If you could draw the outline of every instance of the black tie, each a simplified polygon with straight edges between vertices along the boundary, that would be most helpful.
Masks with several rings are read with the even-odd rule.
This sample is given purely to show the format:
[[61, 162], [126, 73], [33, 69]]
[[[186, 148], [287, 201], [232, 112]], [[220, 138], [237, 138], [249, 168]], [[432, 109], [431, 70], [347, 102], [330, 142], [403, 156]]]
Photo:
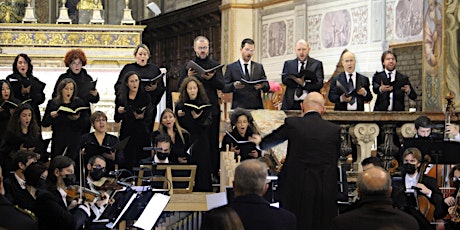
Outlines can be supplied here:
[[249, 72], [248, 68], [248, 64], [246, 63], [244, 64], [245, 72], [245, 76], [246, 80], [250, 80]]
[[[349, 91], [351, 92], [354, 88], [352, 77], [354, 75], [350, 74], [349, 73], [348, 83]], [[349, 101], [350, 105], [353, 105], [355, 103], [356, 99], [355, 95], [354, 97], [353, 95], [352, 98], [350, 102]]]
[[[301, 97], [303, 93], [303, 92], [302, 88], [298, 87], [297, 87], [295, 91], [295, 93], [297, 97]], [[305, 62], [301, 61], [301, 63], [300, 61], [301, 65], [299, 73], [301, 73], [304, 69], [305, 71]]]
[[388, 73], [388, 79], [391, 83], [391, 76], [392, 72], [390, 70]]

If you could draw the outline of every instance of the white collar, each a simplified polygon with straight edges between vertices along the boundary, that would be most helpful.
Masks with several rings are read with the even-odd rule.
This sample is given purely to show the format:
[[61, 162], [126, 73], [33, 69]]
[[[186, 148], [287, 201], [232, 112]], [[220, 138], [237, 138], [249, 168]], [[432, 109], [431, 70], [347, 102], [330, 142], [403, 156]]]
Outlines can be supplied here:
[[14, 175], [19, 184], [22, 189], [26, 189], [26, 184], [25, 180], [24, 180], [18, 176], [16, 172], [15, 171]]

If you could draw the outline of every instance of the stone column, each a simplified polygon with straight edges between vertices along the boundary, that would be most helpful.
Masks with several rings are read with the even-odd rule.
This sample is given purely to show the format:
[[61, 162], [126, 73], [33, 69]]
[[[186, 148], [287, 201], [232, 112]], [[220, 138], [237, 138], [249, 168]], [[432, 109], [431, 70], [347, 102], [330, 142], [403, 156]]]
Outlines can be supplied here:
[[357, 145], [358, 149], [357, 150], [357, 158], [356, 162], [358, 165], [358, 172], [362, 172], [362, 167], [360, 163], [363, 159], [371, 156], [371, 150], [375, 140], [379, 133], [379, 126], [374, 123], [358, 123], [350, 128], [350, 135], [352, 136], [353, 140]]
[[[250, 38], [254, 39], [258, 26], [258, 21], [254, 20], [253, 4], [246, 0], [222, 0], [222, 7], [221, 5], [222, 16], [221, 25], [222, 25], [221, 48], [221, 63], [232, 63], [240, 57], [239, 47], [240, 49], [241, 41], [245, 38]], [[261, 48], [260, 42], [256, 41], [256, 50]]]

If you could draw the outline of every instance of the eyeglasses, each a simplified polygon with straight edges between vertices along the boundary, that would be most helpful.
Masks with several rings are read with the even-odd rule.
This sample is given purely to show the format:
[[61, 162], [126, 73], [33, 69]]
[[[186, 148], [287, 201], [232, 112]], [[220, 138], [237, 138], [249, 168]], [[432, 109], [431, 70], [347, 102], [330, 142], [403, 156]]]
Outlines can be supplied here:
[[460, 177], [453, 177], [452, 180], [453, 182], [460, 181]]
[[205, 47], [197, 47], [198, 50], [208, 50], [209, 47], [207, 46], [203, 46]]
[[94, 165], [93, 168], [94, 169], [99, 169], [104, 172], [105, 172], [106, 168], [101, 166], [102, 165], [96, 164], [98, 165]]

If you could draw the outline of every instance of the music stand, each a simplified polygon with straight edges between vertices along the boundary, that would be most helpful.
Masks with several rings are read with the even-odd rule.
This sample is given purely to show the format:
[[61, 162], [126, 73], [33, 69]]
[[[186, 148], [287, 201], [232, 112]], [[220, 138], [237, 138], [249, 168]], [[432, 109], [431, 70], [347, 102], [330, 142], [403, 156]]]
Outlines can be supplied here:
[[[419, 149], [422, 153], [422, 158], [427, 154], [428, 154], [435, 159], [434, 164], [438, 165], [439, 164], [456, 164], [460, 163], [460, 155], [458, 154], [460, 151], [460, 143], [452, 141], [445, 141], [441, 139], [431, 138], [405, 138], [404, 141], [404, 148], [406, 149], [411, 147], [415, 147]], [[436, 179], [438, 182], [438, 176], [436, 173]]]

